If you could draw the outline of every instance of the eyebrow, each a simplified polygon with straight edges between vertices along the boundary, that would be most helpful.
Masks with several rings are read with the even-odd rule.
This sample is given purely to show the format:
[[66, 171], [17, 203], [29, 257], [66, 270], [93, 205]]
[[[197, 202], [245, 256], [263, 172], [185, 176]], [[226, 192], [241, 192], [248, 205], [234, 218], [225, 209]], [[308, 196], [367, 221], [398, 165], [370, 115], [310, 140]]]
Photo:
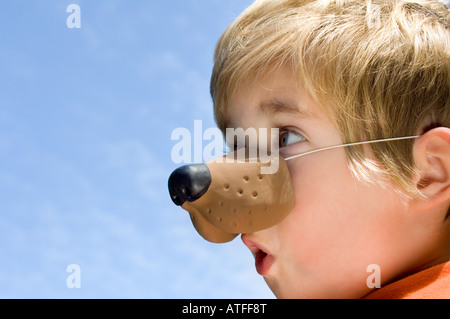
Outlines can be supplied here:
[[288, 113], [299, 116], [304, 117], [311, 117], [311, 112], [306, 109], [303, 105], [298, 105], [292, 101], [288, 100], [283, 100], [276, 98], [264, 101], [260, 104], [260, 109], [265, 113], [275, 114], [278, 113]]
[[[312, 113], [306, 107], [302, 105], [298, 105], [294, 102], [290, 100], [283, 100], [278, 98], [269, 99], [261, 102], [259, 106], [263, 113], [267, 113], [272, 116], [278, 113], [287, 113], [302, 117], [303, 118], [307, 118], [312, 117]], [[234, 127], [227, 118], [225, 121], [225, 127]]]

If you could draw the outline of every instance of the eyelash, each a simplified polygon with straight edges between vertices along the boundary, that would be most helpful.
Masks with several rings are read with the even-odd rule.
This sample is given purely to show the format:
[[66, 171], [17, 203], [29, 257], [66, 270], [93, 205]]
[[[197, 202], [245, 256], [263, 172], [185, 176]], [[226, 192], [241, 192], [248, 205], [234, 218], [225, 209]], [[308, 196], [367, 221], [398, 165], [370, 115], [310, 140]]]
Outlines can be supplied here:
[[[291, 128], [288, 128], [284, 127], [280, 129], [279, 134], [279, 145], [280, 149], [286, 147], [287, 147], [301, 143], [307, 140], [303, 133], [299, 132], [298, 131]], [[286, 133], [291, 133], [296, 135], [300, 137], [299, 141], [297, 141], [289, 145], [283, 146], [282, 145], [282, 140], [285, 136]]]
[[[302, 137], [305, 140], [291, 144], [293, 145], [306, 141], [307, 139], [303, 133], [298, 131], [291, 128], [280, 125], [274, 125], [274, 128], [277, 128], [279, 131], [279, 145], [280, 149], [286, 147], [291, 146], [289, 145], [285, 146], [281, 146], [281, 140], [283, 136], [283, 134], [288, 133], [292, 133]], [[236, 151], [241, 148], [246, 146], [239, 145], [236, 143], [234, 143], [231, 148], [227, 149], [225, 147], [224, 152], [225, 153], [230, 150], [232, 151]]]

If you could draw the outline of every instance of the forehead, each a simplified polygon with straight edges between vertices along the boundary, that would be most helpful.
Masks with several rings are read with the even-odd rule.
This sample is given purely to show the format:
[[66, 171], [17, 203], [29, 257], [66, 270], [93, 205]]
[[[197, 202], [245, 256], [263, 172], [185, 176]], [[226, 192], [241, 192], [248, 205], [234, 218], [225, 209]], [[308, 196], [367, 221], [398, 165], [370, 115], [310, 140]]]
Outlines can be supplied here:
[[245, 127], [250, 125], [242, 125], [249, 120], [257, 125], [251, 125], [255, 127], [265, 125], [261, 122], [272, 120], [277, 117], [321, 118], [325, 115], [322, 108], [313, 101], [312, 97], [308, 94], [290, 68], [287, 67], [272, 71], [267, 72], [262, 76], [250, 80], [238, 85], [232, 97], [230, 105], [226, 108], [225, 117], [226, 127]]

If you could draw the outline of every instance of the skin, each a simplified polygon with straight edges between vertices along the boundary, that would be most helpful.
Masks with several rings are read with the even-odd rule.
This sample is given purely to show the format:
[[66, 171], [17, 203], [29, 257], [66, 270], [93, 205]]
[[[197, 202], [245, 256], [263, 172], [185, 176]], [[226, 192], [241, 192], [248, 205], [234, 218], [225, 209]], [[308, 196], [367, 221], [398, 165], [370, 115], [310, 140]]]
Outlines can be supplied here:
[[[296, 204], [293, 210], [283, 221], [271, 228], [255, 233], [242, 235], [242, 239], [255, 256], [263, 249], [272, 263], [263, 277], [277, 298], [361, 298], [372, 291], [367, 285], [367, 279], [372, 273], [367, 267], [373, 264], [380, 265], [382, 285], [424, 268], [449, 260], [449, 222], [443, 222], [450, 203], [448, 176], [450, 164], [445, 158], [445, 151], [441, 152], [439, 160], [431, 161], [425, 153], [433, 139], [421, 137], [416, 141], [415, 155], [425, 172], [417, 176], [417, 182], [425, 179], [424, 173], [430, 182], [423, 190], [431, 194], [432, 200], [412, 200], [392, 185], [359, 181], [349, 169], [347, 156], [343, 148], [325, 151], [299, 158], [288, 162], [296, 197]], [[250, 83], [245, 83], [238, 87], [226, 114], [227, 127], [256, 128], [280, 127], [280, 134], [290, 130], [292, 144], [281, 148], [280, 153], [284, 157], [327, 146], [343, 144], [337, 128], [323, 110], [298, 86], [289, 68], [284, 68]], [[444, 132], [444, 138], [438, 136], [434, 141], [442, 148], [450, 150], [450, 132]], [[440, 187], [432, 179], [443, 172]], [[298, 140], [300, 135], [307, 139], [303, 141]]]

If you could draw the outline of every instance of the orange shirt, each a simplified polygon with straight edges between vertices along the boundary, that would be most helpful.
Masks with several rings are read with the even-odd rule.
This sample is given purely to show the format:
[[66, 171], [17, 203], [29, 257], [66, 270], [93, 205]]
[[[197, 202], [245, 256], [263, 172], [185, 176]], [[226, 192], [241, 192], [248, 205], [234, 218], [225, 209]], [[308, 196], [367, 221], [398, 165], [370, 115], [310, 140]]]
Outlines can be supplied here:
[[450, 299], [450, 261], [424, 270], [409, 276], [376, 290], [365, 297], [367, 299]]

